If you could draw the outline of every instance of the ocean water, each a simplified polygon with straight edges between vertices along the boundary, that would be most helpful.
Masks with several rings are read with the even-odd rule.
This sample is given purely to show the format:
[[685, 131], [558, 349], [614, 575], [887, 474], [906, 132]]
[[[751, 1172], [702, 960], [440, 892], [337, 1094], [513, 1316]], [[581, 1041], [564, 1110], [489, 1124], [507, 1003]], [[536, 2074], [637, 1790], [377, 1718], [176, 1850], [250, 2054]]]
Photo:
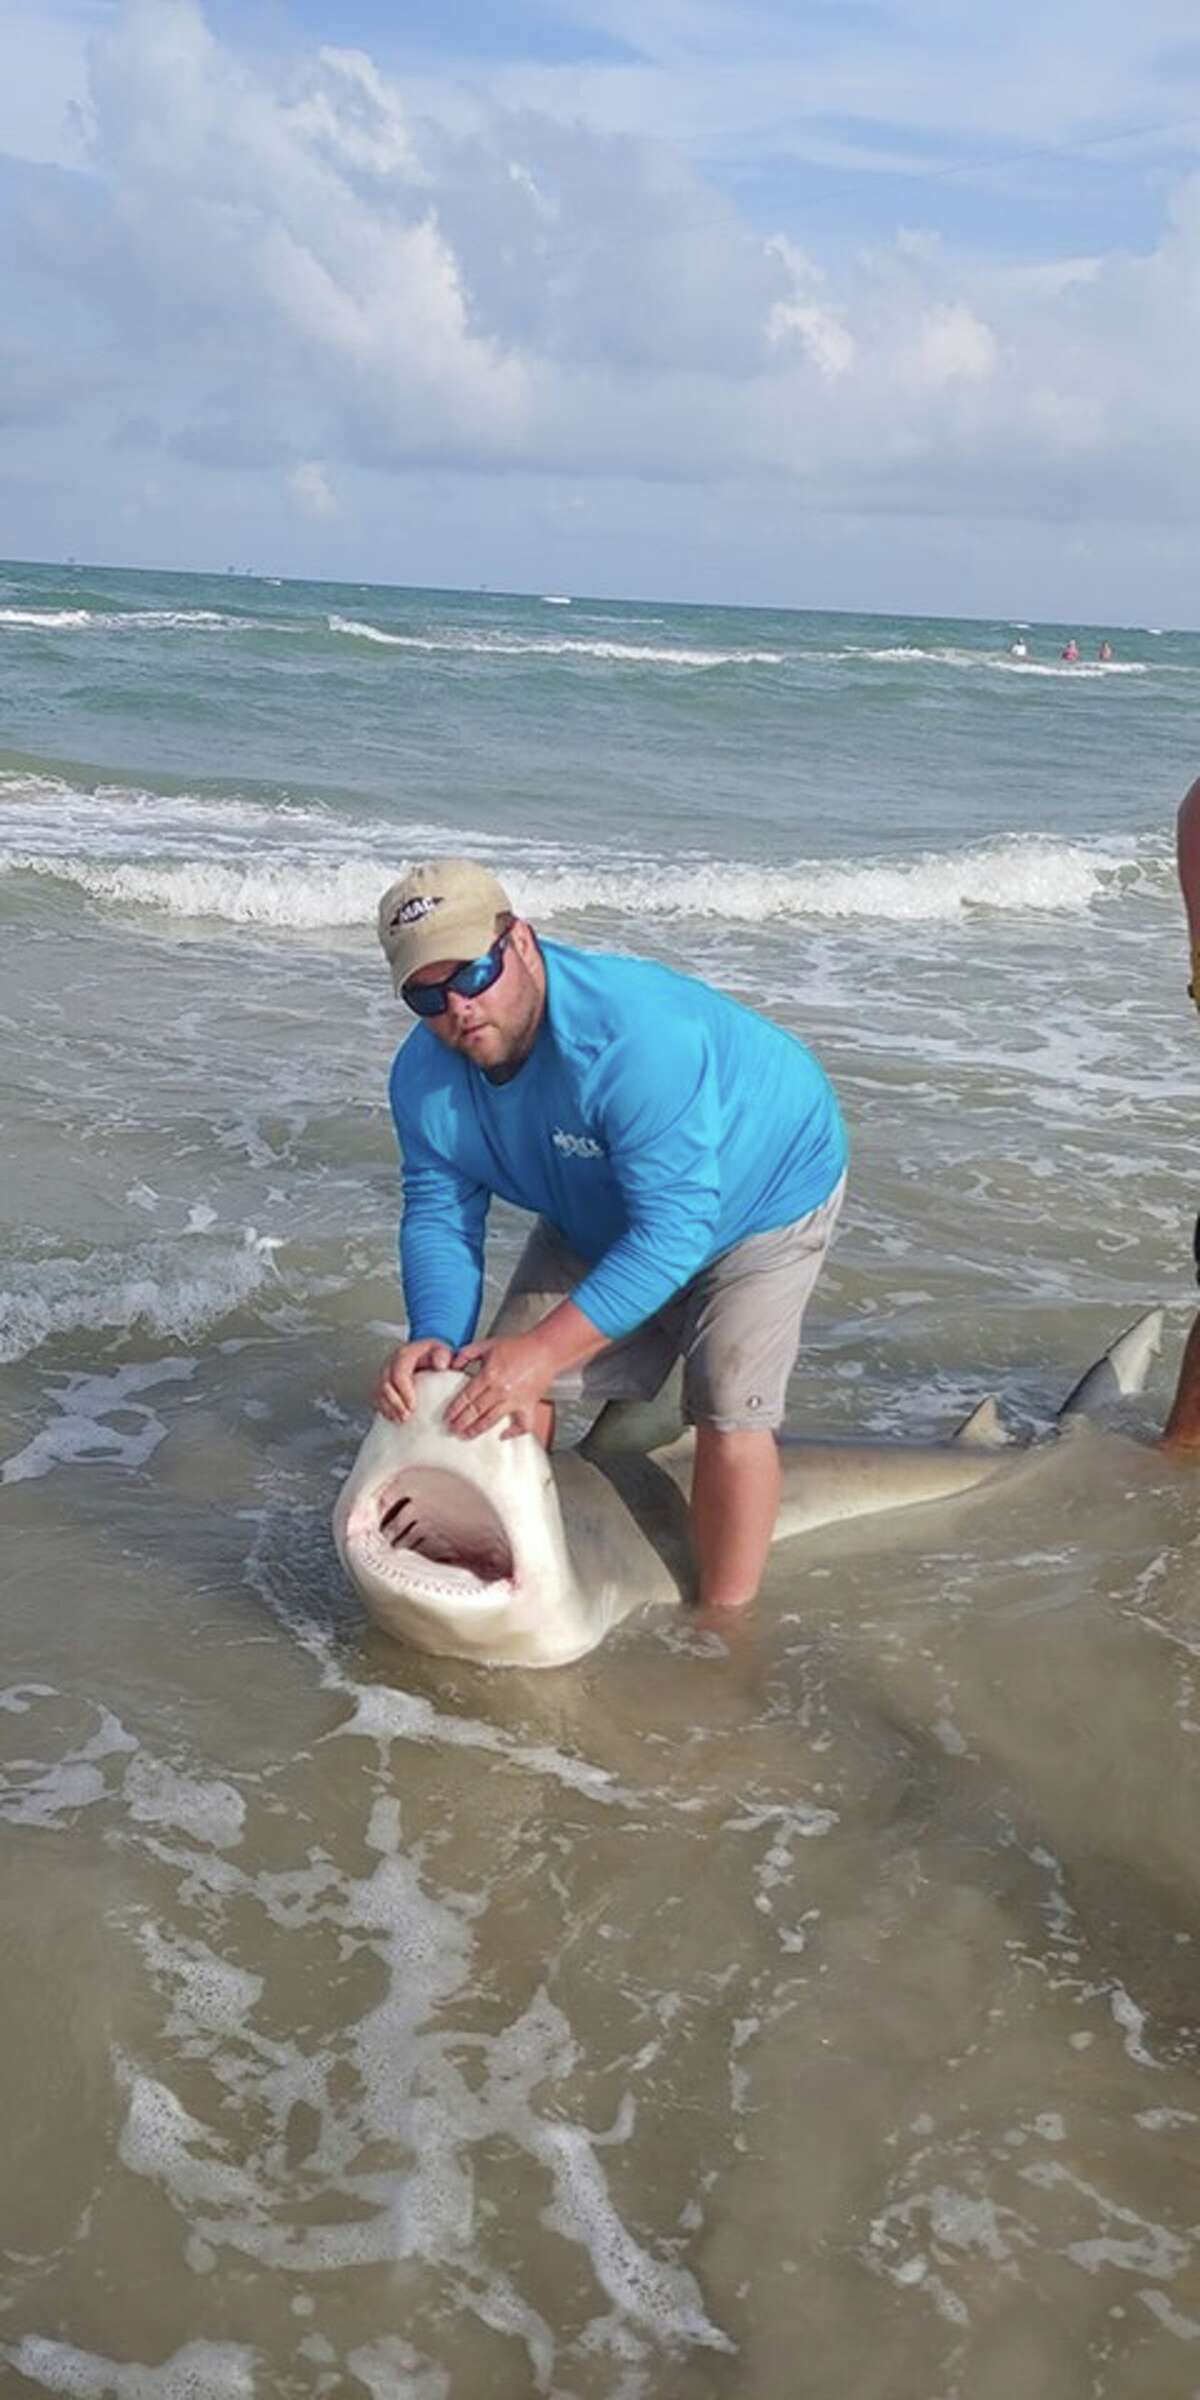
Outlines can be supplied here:
[[[1015, 626], [18, 566], [0, 569], [1, 1463], [4, 1577], [0, 1731], [5, 1971], [0, 1990], [5, 2275], [0, 2388], [149, 2400], [498, 2395], [854, 2400], [1167, 2400], [1200, 2390], [1197, 1810], [1200, 1485], [1153, 1450], [1190, 1314], [1199, 1054], [1172, 853], [1173, 811], [1195, 771], [1200, 637], [1166, 629], [1031, 625], [1018, 661]], [[1074, 1377], [1144, 1305], [1168, 1307], [1157, 1380], [1107, 1432], [1045, 1449], [1016, 1487], [781, 1550], [757, 1606], [726, 1640], [647, 1614], [580, 1667], [536, 1678], [423, 1661], [368, 1631], [336, 1568], [327, 1519], [400, 1310], [386, 1067], [404, 1027], [372, 935], [376, 895], [410, 858], [448, 846], [485, 856], [549, 933], [670, 959], [800, 1030], [834, 1074], [852, 1136], [851, 1192], [792, 1389], [796, 1428], [914, 1434], [946, 1429], [989, 1389], [1019, 1432], [1043, 1435]], [[496, 1210], [491, 1285], [499, 1290], [523, 1228]]]

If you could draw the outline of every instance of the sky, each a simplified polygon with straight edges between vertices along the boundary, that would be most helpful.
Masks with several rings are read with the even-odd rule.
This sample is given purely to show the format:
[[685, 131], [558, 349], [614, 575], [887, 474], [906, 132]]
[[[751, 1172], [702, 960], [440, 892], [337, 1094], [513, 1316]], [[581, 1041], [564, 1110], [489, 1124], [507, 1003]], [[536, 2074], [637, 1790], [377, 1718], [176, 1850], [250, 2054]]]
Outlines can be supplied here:
[[988, 0], [294, 0], [7, 0], [0, 22], [0, 554], [474, 588], [1159, 625], [1200, 623], [1200, 18], [1194, 0], [1055, 0], [1025, 10]]

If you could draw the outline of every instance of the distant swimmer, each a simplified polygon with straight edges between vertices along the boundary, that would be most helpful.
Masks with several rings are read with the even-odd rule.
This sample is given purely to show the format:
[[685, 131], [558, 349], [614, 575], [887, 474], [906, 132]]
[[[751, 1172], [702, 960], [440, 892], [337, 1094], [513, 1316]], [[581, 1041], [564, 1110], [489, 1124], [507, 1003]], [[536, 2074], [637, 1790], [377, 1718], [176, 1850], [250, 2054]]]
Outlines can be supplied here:
[[1062, 660], [1067, 663], [1078, 663], [1080, 659], [1080, 653], [1076, 639], [1072, 636], [1068, 640], [1060, 654]]
[[1023, 638], [1019, 638], [1010, 645], [1010, 656], [1016, 659], [1023, 660], [1028, 657], [1028, 646]]
[[1102, 663], [1109, 663], [1114, 659], [1114, 653], [1112, 643], [1106, 638], [1099, 643], [1097, 654], [1098, 660]]
[[[1191, 976], [1187, 991], [1200, 1010], [1200, 777], [1192, 785], [1180, 806], [1177, 823], [1177, 854], [1179, 881], [1188, 925], [1191, 954]], [[1200, 1313], [1189, 1334], [1175, 1398], [1161, 1441], [1168, 1450], [1200, 1456]], [[1193, 1235], [1193, 1255], [1200, 1280], [1200, 1214]]]

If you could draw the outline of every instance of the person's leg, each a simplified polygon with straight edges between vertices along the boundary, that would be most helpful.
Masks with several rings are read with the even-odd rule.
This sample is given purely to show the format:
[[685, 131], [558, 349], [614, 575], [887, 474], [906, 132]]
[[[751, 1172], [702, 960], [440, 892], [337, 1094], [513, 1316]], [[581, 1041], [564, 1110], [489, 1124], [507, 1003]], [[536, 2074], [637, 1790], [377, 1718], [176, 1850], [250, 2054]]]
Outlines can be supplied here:
[[779, 1505], [780, 1461], [774, 1432], [760, 1429], [725, 1432], [709, 1423], [696, 1427], [696, 1452], [690, 1506], [692, 1536], [697, 1566], [699, 1607], [716, 1613], [734, 1611], [746, 1606], [757, 1592], [767, 1560]]
[[1168, 1451], [1200, 1458], [1200, 1314], [1191, 1327], [1184, 1351], [1174, 1399], [1161, 1439], [1161, 1447]]
[[798, 1349], [805, 1308], [830, 1243], [845, 1188], [841, 1182], [825, 1203], [797, 1222], [744, 1241], [718, 1259], [687, 1288], [684, 1335], [684, 1415], [697, 1429], [691, 1500], [691, 1524], [701, 1607], [724, 1612], [740, 1609], [753, 1599], [764, 1571], [778, 1511], [781, 1467], [774, 1434], [783, 1417], [788, 1382]]

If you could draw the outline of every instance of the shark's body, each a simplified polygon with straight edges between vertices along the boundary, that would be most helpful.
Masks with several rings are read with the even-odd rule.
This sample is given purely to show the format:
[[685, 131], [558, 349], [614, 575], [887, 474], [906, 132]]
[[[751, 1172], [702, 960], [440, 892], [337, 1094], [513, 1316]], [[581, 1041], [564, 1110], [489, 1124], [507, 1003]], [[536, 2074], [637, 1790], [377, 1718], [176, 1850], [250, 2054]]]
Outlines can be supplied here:
[[[657, 1426], [644, 1412], [610, 1408], [580, 1447], [548, 1456], [529, 1434], [506, 1439], [494, 1430], [469, 1441], [447, 1432], [445, 1407], [464, 1379], [457, 1373], [427, 1372], [417, 1378], [415, 1411], [403, 1424], [375, 1418], [336, 1506], [333, 1526], [340, 1557], [374, 1621], [389, 1634], [425, 1651], [493, 1665], [556, 1666], [581, 1658], [636, 1607], [685, 1599], [692, 1585], [687, 1506], [693, 1461], [690, 1435], [650, 1446]], [[953, 1497], [1020, 1470], [1029, 1448], [1010, 1446], [989, 1400], [948, 1440], [928, 1444], [786, 1440], [781, 1443], [782, 1497], [774, 1537], [778, 1543], [824, 1526]], [[1078, 1384], [1059, 1415], [1064, 1428], [1124, 1393], [1140, 1390], [1161, 1334], [1161, 1311], [1133, 1326]]]

